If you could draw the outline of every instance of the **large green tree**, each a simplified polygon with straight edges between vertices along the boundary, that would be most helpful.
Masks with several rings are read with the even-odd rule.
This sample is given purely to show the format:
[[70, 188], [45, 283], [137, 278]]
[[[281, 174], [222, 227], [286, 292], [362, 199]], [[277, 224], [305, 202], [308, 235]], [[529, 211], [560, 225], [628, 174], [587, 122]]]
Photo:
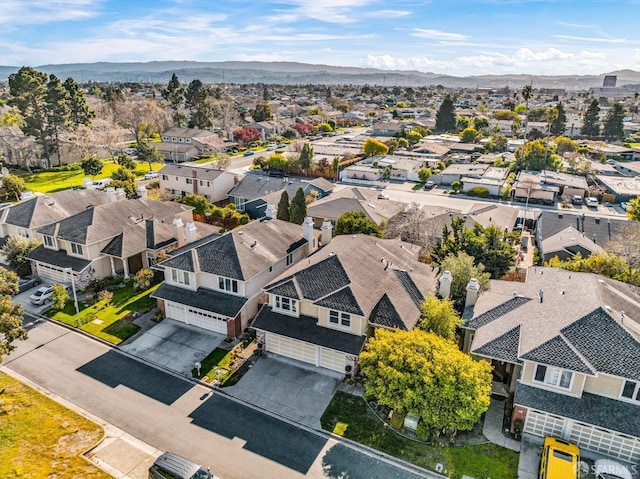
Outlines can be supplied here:
[[625, 114], [625, 110], [622, 104], [618, 102], [615, 102], [606, 115], [603, 124], [603, 135], [606, 139], [613, 140], [621, 140], [625, 137], [624, 132], [623, 122]]
[[85, 126], [89, 127], [96, 115], [95, 111], [91, 110], [88, 106], [84, 92], [79, 85], [73, 78], [69, 77], [65, 81], [63, 85], [67, 93], [66, 97], [68, 103], [70, 119], [70, 123], [72, 130], [76, 130], [79, 126]]
[[182, 110], [184, 106], [185, 98], [185, 88], [180, 82], [176, 74], [174, 72], [166, 88], [162, 90], [162, 97], [168, 101], [172, 111], [172, 118], [174, 126], [179, 127], [184, 127], [186, 124], [186, 117]]
[[342, 214], [336, 221], [336, 235], [353, 234], [358, 234], [360, 233], [372, 236], [381, 237], [381, 232], [379, 226], [372, 220], [365, 215], [365, 213], [360, 211], [361, 212], [347, 212]]
[[152, 169], [152, 163], [164, 163], [164, 157], [148, 140], [141, 140], [136, 143], [137, 159], [140, 161], [147, 162], [149, 167], [149, 171], [153, 170]]
[[529, 170], [540, 171], [546, 169], [556, 170], [561, 166], [558, 158], [555, 152], [555, 146], [544, 139], [537, 139], [528, 142], [524, 145], [519, 146], [516, 152], [517, 164], [521, 170]]
[[314, 155], [314, 151], [312, 146], [306, 141], [303, 146], [298, 160], [299, 166], [303, 171], [306, 176], [307, 170], [311, 165], [312, 159]]
[[289, 222], [290, 220], [290, 211], [289, 213], [290, 203], [289, 196], [287, 190], [283, 190], [278, 204], [277, 211], [277, 219]]
[[25, 255], [32, 251], [40, 245], [40, 242], [36, 240], [32, 240], [19, 236], [9, 236], [6, 243], [2, 248], [2, 253], [7, 259], [8, 264], [15, 273], [20, 276], [25, 276], [31, 274], [31, 265], [30, 260], [26, 259]]
[[390, 148], [382, 142], [376, 139], [372, 138], [368, 138], [363, 142], [362, 148], [364, 152], [367, 157], [386, 155]]
[[257, 122], [268, 121], [272, 119], [273, 117], [272, 111], [270, 105], [266, 103], [256, 105], [251, 117]]
[[290, 222], [297, 224], [302, 224], [306, 215], [307, 209], [306, 202], [306, 198], [304, 192], [302, 188], [298, 188], [290, 204], [289, 212], [290, 216]]
[[23, 319], [23, 311], [20, 304], [14, 304], [10, 295], [0, 296], [0, 362], [4, 355], [8, 354], [16, 348], [13, 343], [17, 340], [23, 340], [27, 339], [27, 331], [22, 327]]
[[456, 119], [453, 101], [450, 95], [446, 95], [437, 112], [435, 130], [441, 132], [451, 132], [456, 130]]
[[421, 317], [417, 327], [424, 331], [431, 332], [446, 339], [455, 339], [456, 328], [462, 324], [461, 318], [454, 309], [454, 305], [452, 300], [447, 298], [439, 299], [432, 293], [429, 293], [421, 304]]
[[185, 92], [185, 106], [189, 109], [190, 115], [188, 126], [193, 128], [208, 129], [213, 126], [214, 106], [210, 100], [213, 95], [211, 89], [206, 86], [198, 79], [195, 79], [189, 83]]
[[557, 116], [552, 123], [550, 129], [551, 134], [556, 136], [563, 135], [566, 129], [567, 116], [562, 102], [558, 102], [556, 106]]
[[369, 339], [364, 351], [360, 355], [360, 366], [365, 378], [365, 394], [376, 399], [380, 403], [400, 412], [420, 415], [421, 422], [418, 431], [423, 439], [437, 437], [443, 434], [453, 438], [458, 431], [470, 430], [489, 406], [491, 386], [491, 365], [485, 361], [475, 361], [468, 355], [461, 352], [455, 344], [435, 334], [419, 330], [407, 331], [393, 331], [377, 328], [374, 337]]
[[101, 160], [94, 156], [90, 156], [90, 157], [83, 159], [81, 163], [81, 167], [85, 175], [92, 177], [94, 177], [102, 172], [103, 164]]
[[19, 289], [19, 285], [18, 284], [19, 278], [17, 274], [2, 267], [0, 267], [0, 296], [8, 295], [12, 296], [18, 293]]
[[450, 271], [452, 276], [452, 281], [450, 291], [450, 296], [454, 302], [455, 309], [459, 312], [464, 311], [467, 292], [466, 288], [470, 280], [475, 277], [478, 281], [479, 287], [479, 294], [489, 289], [490, 285], [490, 274], [483, 271], [484, 267], [481, 263], [476, 265], [473, 257], [462, 251], [461, 251], [456, 254], [449, 255], [440, 262], [440, 269], [443, 271]]
[[597, 99], [593, 99], [590, 104], [583, 117], [583, 122], [581, 130], [581, 134], [587, 136], [599, 136], [600, 132], [600, 121], [599, 117], [600, 109], [599, 104]]
[[5, 190], [7, 198], [16, 198], [14, 199], [19, 202], [21, 193], [26, 190], [26, 184], [23, 178], [12, 174], [10, 174], [2, 178], [2, 184]]

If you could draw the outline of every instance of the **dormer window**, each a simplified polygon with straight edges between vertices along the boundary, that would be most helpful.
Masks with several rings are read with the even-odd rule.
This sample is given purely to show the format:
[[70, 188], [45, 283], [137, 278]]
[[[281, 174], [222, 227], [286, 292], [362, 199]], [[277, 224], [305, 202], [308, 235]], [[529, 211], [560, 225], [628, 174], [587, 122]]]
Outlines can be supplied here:
[[339, 311], [333, 310], [329, 310], [329, 323], [337, 325], [347, 328], [351, 328], [351, 318], [350, 314]]
[[297, 316], [298, 312], [298, 300], [290, 298], [276, 295], [274, 302], [274, 310], [286, 313], [287, 314], [293, 314]]
[[186, 271], [182, 271], [175, 269], [171, 269], [172, 279], [173, 282], [176, 283], [188, 285], [190, 284], [189, 275], [190, 274]]
[[234, 280], [229, 278], [219, 277], [219, 289], [222, 290], [234, 293], [238, 293], [238, 284], [237, 280]]
[[537, 382], [543, 383], [552, 386], [565, 389], [570, 389], [573, 377], [573, 373], [570, 371], [544, 365], [538, 364], [536, 368], [534, 379]]
[[45, 247], [53, 249], [57, 249], [57, 242], [55, 237], [46, 235], [43, 235], [43, 243]]
[[633, 401], [640, 402], [640, 382], [636, 381], [626, 380], [621, 393], [621, 397], [625, 399]]
[[80, 256], [84, 255], [83, 254], [83, 248], [81, 244], [73, 243], [71, 243], [71, 250], [72, 254]]

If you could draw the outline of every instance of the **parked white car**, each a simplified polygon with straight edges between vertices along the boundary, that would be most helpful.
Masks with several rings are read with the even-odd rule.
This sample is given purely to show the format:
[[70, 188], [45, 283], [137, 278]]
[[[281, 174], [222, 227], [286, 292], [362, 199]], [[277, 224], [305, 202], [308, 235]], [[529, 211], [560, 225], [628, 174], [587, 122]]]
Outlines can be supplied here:
[[627, 212], [630, 207], [630, 203], [626, 202], [621, 202], [620, 205], [623, 210]]
[[159, 175], [158, 173], [154, 171], [150, 171], [144, 175], [143, 179], [146, 180], [154, 179], [159, 177]]
[[[42, 305], [50, 303], [54, 294], [54, 290], [52, 285], [45, 285], [37, 289], [29, 298], [31, 303], [35, 305]], [[67, 291], [70, 292], [72, 288], [70, 286], [66, 286]]]
[[594, 197], [588, 197], [584, 199], [585, 205], [588, 207], [593, 207], [597, 208], [599, 204], [599, 201]]

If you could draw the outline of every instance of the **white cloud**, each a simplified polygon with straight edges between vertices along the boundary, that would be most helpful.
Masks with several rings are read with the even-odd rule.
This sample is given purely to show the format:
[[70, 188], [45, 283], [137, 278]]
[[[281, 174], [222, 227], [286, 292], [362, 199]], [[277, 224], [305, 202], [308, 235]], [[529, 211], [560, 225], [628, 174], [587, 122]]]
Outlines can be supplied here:
[[377, 11], [373, 11], [365, 14], [366, 17], [373, 18], [381, 18], [385, 19], [390, 18], [398, 18], [408, 16], [412, 14], [412, 12], [407, 10], [379, 10]]
[[576, 36], [556, 34], [552, 36], [562, 40], [567, 40], [581, 42], [611, 43], [616, 44], [620, 44], [629, 43], [628, 39], [616, 38], [590, 37]]
[[443, 40], [463, 40], [467, 39], [467, 36], [457, 33], [446, 32], [439, 30], [429, 29], [415, 28], [411, 35], [415, 37], [432, 39]]
[[442, 61], [434, 60], [424, 57], [397, 58], [387, 54], [388, 55], [368, 55], [363, 59], [358, 62], [358, 66], [388, 70], [398, 70], [417, 69], [422, 71], [433, 70], [443, 71], [453, 68], [454, 64], [448, 61]]
[[2, 0], [2, 12], [0, 15], [0, 25], [5, 25], [11, 27], [20, 25], [39, 24], [44, 24], [62, 21], [77, 20], [84, 20], [99, 15], [101, 10], [102, 0]]
[[285, 0], [280, 3], [294, 6], [291, 10], [278, 10], [277, 14], [266, 18], [271, 22], [295, 22], [304, 19], [311, 19], [324, 22], [342, 24], [354, 23], [358, 20], [358, 16], [354, 12], [354, 10], [368, 6], [376, 0]]

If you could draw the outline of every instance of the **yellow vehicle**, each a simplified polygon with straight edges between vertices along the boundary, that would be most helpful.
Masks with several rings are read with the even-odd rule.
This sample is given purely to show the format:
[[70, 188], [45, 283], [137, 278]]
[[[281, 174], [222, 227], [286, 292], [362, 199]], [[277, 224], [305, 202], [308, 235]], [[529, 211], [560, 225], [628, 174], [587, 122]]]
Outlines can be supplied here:
[[541, 461], [539, 479], [580, 479], [580, 460], [579, 449], [576, 445], [559, 438], [551, 437], [546, 437], [543, 444]]

